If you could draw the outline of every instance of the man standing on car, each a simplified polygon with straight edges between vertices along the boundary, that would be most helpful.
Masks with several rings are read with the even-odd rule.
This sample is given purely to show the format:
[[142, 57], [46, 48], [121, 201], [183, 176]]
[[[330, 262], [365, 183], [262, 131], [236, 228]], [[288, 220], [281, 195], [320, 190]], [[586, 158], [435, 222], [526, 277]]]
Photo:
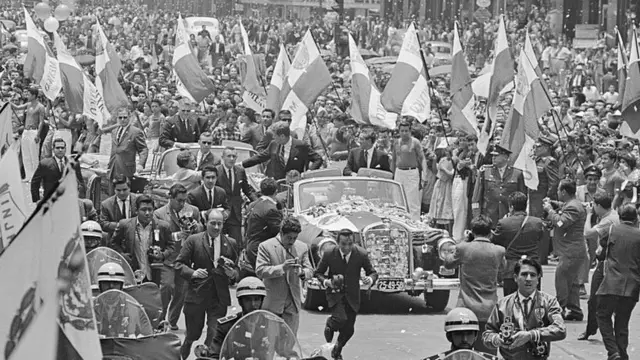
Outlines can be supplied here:
[[[478, 318], [480, 329], [484, 329], [490, 314], [498, 300], [497, 289], [497, 281], [499, 270], [505, 263], [505, 248], [491, 243], [489, 239], [492, 227], [492, 222], [488, 215], [479, 215], [472, 219], [470, 226], [474, 239], [470, 242], [463, 242], [455, 246], [454, 251], [445, 255], [444, 264], [447, 269], [454, 269], [460, 266], [460, 289], [457, 307], [466, 307], [473, 311]], [[496, 351], [485, 346], [481, 339], [476, 339], [473, 349], [494, 355]]]
[[354, 329], [357, 313], [360, 307], [360, 291], [361, 269], [365, 270], [365, 276], [362, 282], [370, 288], [377, 280], [378, 274], [372, 265], [366, 250], [354, 244], [354, 236], [352, 231], [348, 229], [342, 229], [337, 236], [338, 246], [327, 251], [322, 257], [315, 273], [321, 284], [327, 288], [327, 302], [332, 314], [327, 320], [324, 332], [325, 340], [330, 343], [333, 339], [334, 333], [339, 332], [337, 342], [332, 351], [332, 357], [337, 360], [342, 360], [341, 351], [354, 333]]

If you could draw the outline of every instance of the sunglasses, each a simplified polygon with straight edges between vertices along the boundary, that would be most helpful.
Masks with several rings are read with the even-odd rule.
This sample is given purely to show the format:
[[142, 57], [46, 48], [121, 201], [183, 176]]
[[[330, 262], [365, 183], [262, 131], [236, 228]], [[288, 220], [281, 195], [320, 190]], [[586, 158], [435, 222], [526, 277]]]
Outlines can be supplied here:
[[119, 116], [118, 119], [127, 119], [130, 117], [126, 116]]
[[213, 143], [209, 141], [202, 141], [200, 142], [204, 145], [210, 145]]

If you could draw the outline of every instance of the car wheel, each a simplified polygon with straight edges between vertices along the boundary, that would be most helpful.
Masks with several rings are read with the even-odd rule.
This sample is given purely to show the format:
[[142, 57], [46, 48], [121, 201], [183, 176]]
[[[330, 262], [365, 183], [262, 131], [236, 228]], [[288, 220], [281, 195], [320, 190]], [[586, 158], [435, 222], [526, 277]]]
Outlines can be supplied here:
[[316, 290], [310, 289], [306, 286], [306, 282], [303, 282], [301, 294], [301, 301], [305, 310], [318, 311], [324, 311], [327, 307], [325, 292], [321, 290]]
[[443, 312], [448, 304], [450, 291], [448, 290], [437, 290], [432, 292], [424, 292], [424, 298], [427, 306], [437, 312]]

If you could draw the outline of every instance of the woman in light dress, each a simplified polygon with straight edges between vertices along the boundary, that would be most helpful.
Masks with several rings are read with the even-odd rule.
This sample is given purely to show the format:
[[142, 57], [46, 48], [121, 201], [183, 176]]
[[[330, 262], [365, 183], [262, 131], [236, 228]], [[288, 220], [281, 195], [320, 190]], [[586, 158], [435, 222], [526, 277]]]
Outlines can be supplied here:
[[453, 221], [452, 185], [455, 172], [451, 152], [448, 148], [439, 148], [435, 150], [436, 159], [437, 179], [433, 190], [430, 207], [429, 216], [436, 227], [445, 229], [451, 232]]

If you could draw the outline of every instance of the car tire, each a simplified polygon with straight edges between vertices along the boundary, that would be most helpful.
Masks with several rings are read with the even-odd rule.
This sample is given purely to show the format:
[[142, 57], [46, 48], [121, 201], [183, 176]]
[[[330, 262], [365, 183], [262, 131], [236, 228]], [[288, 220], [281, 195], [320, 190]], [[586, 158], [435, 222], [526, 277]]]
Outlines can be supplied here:
[[450, 290], [435, 290], [432, 292], [424, 292], [424, 297], [426, 306], [437, 312], [441, 312], [445, 310], [449, 300]]
[[325, 291], [321, 290], [317, 290], [309, 289], [306, 284], [302, 286], [301, 296], [301, 300], [303, 303], [303, 307], [305, 310], [316, 311], [322, 311], [327, 309], [327, 303], [326, 298]]

